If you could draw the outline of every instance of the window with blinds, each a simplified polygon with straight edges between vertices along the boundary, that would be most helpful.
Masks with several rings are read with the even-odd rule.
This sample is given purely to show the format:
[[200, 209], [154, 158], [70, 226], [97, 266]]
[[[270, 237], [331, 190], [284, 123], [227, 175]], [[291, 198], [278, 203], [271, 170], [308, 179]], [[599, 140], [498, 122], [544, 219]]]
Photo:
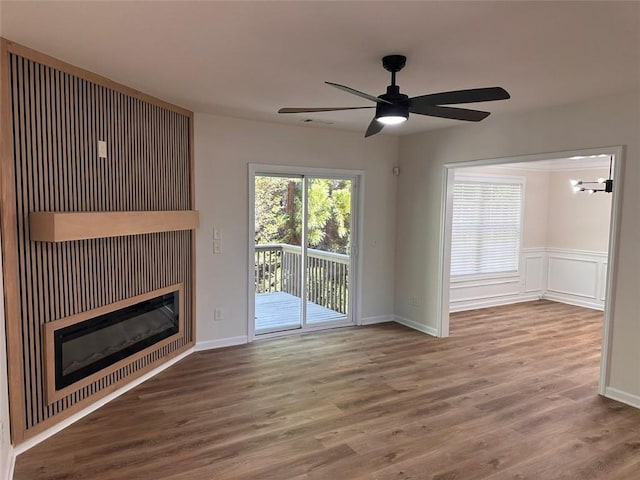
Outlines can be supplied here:
[[451, 276], [475, 275], [517, 272], [521, 238], [521, 226], [523, 182], [516, 177], [512, 180], [505, 178], [481, 178], [456, 175], [454, 183], [454, 192], [452, 216]]

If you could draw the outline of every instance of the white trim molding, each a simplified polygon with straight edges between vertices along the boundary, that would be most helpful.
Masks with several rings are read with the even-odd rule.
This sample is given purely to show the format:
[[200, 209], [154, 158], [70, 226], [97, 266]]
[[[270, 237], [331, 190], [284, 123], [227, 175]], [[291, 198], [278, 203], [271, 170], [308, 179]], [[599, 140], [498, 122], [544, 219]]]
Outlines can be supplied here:
[[223, 338], [198, 342], [197, 342], [193, 350], [197, 352], [204, 351], [214, 349], [240, 345], [248, 343], [248, 336], [244, 335], [245, 336], [240, 336]]
[[8, 452], [7, 459], [2, 459], [7, 461], [2, 465], [2, 472], [0, 472], [2, 480], [12, 480], [13, 478], [15, 466], [16, 456], [15, 449], [12, 446]]
[[535, 294], [527, 294], [523, 295], [512, 295], [514, 296], [504, 295], [496, 296], [493, 298], [478, 298], [469, 300], [468, 303], [452, 306], [450, 312], [452, 313], [485, 308], [500, 306], [532, 301], [540, 300], [542, 296]]
[[394, 315], [390, 314], [388, 315], [374, 316], [362, 318], [359, 325], [363, 326], [391, 322], [395, 321]]
[[610, 159], [610, 155], [606, 154], [601, 154], [590, 156], [579, 156], [546, 160], [541, 160], [529, 163], [521, 164], [511, 164], [501, 165], [501, 168], [531, 171], [551, 172], [556, 171], [573, 171], [596, 170], [608, 169]]
[[617, 389], [612, 387], [606, 387], [604, 395], [605, 397], [631, 406], [640, 409], [640, 396], [634, 395]]
[[433, 327], [412, 320], [396, 315], [395, 318], [395, 322], [410, 328], [432, 336], [437, 338], [437, 329]]

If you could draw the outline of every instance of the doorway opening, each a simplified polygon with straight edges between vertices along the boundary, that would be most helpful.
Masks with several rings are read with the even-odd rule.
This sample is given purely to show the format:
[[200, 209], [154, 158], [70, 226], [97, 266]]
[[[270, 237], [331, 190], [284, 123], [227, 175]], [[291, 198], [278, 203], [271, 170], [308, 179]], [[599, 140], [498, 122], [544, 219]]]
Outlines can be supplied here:
[[250, 169], [250, 230], [252, 234], [249, 256], [250, 271], [249, 280], [249, 330], [251, 338], [274, 336], [297, 332], [354, 325], [356, 320], [358, 262], [357, 243], [359, 172], [252, 165]]
[[[617, 254], [616, 241], [621, 199], [621, 181], [623, 167], [622, 146], [596, 149], [464, 162], [445, 165], [443, 218], [442, 227], [440, 314], [438, 321], [438, 336], [449, 337], [450, 313], [541, 299], [604, 310], [604, 317], [599, 392], [603, 394], [607, 383], [612, 307], [613, 292]], [[573, 192], [577, 180], [603, 182], [609, 177], [610, 166], [614, 185], [613, 192]]]

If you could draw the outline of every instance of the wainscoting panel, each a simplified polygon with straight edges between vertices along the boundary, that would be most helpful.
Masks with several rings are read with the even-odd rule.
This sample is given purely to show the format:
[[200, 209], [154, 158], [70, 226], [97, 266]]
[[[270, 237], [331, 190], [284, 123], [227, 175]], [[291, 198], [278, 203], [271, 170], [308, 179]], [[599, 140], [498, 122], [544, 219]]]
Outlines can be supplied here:
[[588, 298], [597, 298], [597, 294], [596, 290], [597, 286], [598, 266], [597, 262], [586, 260], [555, 256], [549, 256], [548, 261], [548, 282], [547, 291]]
[[606, 283], [607, 253], [562, 249], [547, 248], [547, 275], [548, 279], [544, 298], [596, 309], [604, 310]]
[[599, 267], [598, 288], [599, 292], [598, 299], [602, 302], [604, 302], [606, 297], [606, 284], [608, 264], [607, 258], [605, 255], [604, 260], [600, 260]]
[[450, 312], [455, 312], [534, 300], [540, 299], [544, 292], [545, 274], [545, 249], [532, 249], [522, 249], [520, 256], [518, 272], [501, 275], [500, 274], [466, 279], [462, 278], [452, 280], [450, 286]]
[[515, 303], [542, 298], [602, 310], [604, 305], [606, 287], [607, 253], [562, 249], [540, 248], [527, 248], [521, 250], [518, 273], [463, 279], [452, 279], [450, 286], [450, 311], [454, 312]]
[[516, 295], [520, 293], [520, 280], [519, 276], [496, 277], [489, 279], [480, 279], [461, 282], [456, 282], [451, 284], [450, 298], [452, 302], [471, 301], [481, 299], [500, 297], [512, 295]]
[[522, 263], [524, 267], [524, 293], [538, 293], [544, 291], [544, 286], [546, 277], [544, 264], [545, 262], [545, 255], [544, 251], [540, 252], [536, 252], [524, 251], [522, 255], [523, 259]]
[[[193, 321], [193, 235], [191, 230], [54, 243], [31, 241], [29, 229], [29, 212], [100, 212], [189, 210], [193, 208], [192, 181], [192, 114], [89, 73], [3, 40], [3, 56], [8, 54], [2, 80], [9, 79], [10, 103], [2, 102], [2, 113], [10, 112], [12, 150], [10, 158], [3, 154], [3, 174], [12, 170], [12, 178], [3, 178], [3, 237], [15, 239], [16, 251], [7, 250], [9, 243], [3, 242], [7, 282], [15, 282], [17, 295], [6, 287], [12, 431], [14, 443], [34, 435], [191, 346], [194, 340]], [[42, 326], [47, 323], [179, 283], [184, 284], [184, 335], [50, 405], [46, 403], [43, 371]], [[98, 140], [107, 141], [108, 158], [98, 158]]]

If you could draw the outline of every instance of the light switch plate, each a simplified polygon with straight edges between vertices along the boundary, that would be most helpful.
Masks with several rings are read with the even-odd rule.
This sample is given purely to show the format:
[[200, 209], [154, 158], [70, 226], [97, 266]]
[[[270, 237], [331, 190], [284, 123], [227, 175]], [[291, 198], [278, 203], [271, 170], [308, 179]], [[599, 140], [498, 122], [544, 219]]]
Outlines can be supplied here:
[[101, 158], [107, 158], [107, 145], [106, 141], [99, 140], [98, 143], [98, 157]]

